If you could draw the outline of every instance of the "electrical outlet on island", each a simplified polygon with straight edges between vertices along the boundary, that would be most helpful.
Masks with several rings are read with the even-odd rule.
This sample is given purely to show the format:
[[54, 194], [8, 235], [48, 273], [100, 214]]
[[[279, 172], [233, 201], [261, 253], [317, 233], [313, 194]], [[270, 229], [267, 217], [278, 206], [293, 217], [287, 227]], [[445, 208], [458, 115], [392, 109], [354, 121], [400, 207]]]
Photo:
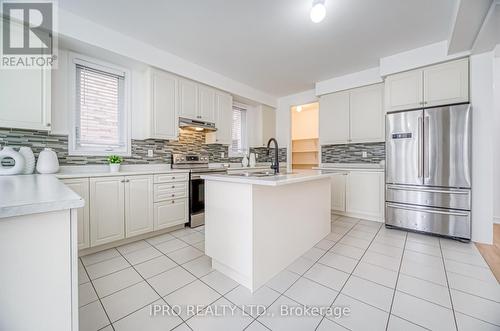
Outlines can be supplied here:
[[365, 158], [367, 157], [367, 152], [365, 151], [362, 152], [362, 157]]
[[153, 150], [149, 149], [147, 152], [147, 156], [149, 157], [153, 157], [154, 155]]

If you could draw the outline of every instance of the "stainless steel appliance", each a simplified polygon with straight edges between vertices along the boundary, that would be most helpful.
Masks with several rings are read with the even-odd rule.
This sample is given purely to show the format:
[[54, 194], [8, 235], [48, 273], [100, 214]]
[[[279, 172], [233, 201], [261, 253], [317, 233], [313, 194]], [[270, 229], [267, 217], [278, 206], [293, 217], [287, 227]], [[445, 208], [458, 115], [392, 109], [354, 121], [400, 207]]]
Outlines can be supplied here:
[[386, 114], [386, 189], [385, 224], [390, 226], [470, 240], [471, 236], [471, 147], [472, 112], [469, 103], [393, 113]]
[[226, 173], [226, 168], [209, 168], [209, 157], [205, 154], [173, 154], [172, 159], [172, 168], [181, 169], [190, 169], [189, 186], [189, 227], [195, 227], [203, 225], [205, 221], [204, 213], [205, 203], [205, 199], [204, 180], [200, 177], [204, 174], [211, 173]]

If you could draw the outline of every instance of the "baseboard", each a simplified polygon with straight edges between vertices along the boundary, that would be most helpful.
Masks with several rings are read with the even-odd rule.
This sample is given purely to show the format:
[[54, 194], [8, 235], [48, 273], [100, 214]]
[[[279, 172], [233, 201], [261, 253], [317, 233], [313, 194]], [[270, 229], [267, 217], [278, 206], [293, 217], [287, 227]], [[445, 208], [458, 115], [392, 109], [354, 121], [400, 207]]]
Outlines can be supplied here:
[[333, 215], [343, 216], [360, 219], [377, 222], [384, 223], [385, 221], [385, 219], [381, 219], [377, 217], [374, 217], [370, 215], [354, 213], [344, 212], [339, 211], [335, 210], [332, 210], [331, 213]]

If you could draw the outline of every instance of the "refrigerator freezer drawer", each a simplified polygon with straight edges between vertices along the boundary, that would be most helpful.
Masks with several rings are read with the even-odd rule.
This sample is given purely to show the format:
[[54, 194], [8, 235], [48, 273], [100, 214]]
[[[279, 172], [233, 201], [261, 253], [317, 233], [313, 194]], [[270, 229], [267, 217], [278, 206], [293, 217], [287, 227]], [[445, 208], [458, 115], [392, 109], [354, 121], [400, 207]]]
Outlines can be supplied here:
[[466, 211], [446, 210], [427, 207], [421, 207], [398, 204], [390, 203], [386, 203], [386, 209], [385, 216], [387, 225], [419, 231], [448, 236], [466, 239], [471, 239], [471, 231], [470, 212]]
[[471, 210], [471, 193], [470, 189], [455, 189], [445, 188], [405, 186], [401, 185], [392, 185], [388, 184], [386, 187], [386, 201], [391, 202], [405, 204], [409, 204], [442, 208], [467, 210]]

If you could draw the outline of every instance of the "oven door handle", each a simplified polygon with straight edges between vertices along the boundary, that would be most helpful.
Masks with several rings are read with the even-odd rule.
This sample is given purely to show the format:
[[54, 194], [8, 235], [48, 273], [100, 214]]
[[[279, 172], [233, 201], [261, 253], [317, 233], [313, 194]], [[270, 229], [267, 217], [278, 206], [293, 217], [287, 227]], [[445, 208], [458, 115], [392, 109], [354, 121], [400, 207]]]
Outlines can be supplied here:
[[191, 178], [191, 179], [195, 179], [196, 180], [197, 179], [201, 179], [201, 175], [193, 175], [192, 173]]

